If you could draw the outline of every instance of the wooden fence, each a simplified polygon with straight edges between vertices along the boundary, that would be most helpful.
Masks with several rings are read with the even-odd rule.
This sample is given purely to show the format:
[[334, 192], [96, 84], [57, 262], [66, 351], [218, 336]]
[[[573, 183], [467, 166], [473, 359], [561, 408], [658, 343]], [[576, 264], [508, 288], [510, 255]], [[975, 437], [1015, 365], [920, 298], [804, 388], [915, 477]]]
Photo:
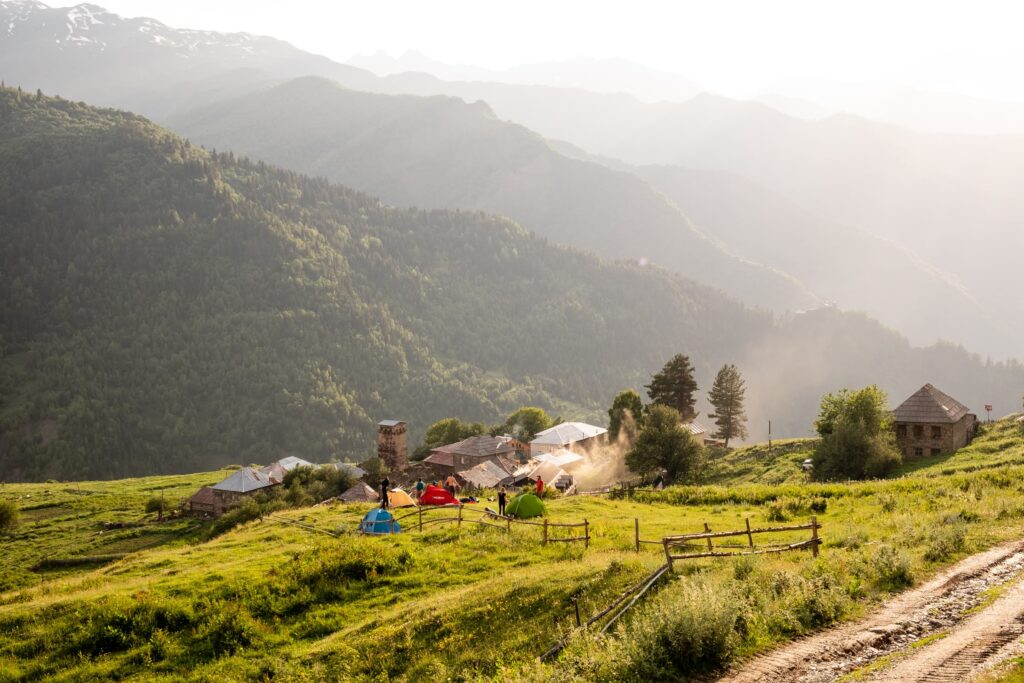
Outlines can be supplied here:
[[[704, 532], [663, 537], [662, 543], [669, 569], [673, 568], [674, 561], [691, 559], [777, 553], [810, 548], [814, 556], [817, 558], [821, 541], [819, 534], [820, 526], [815, 517], [811, 517], [810, 523], [806, 524], [775, 527], [751, 528], [748, 517], [745, 530], [713, 532], [706, 522], [704, 526]], [[787, 532], [810, 531], [810, 538], [803, 541], [760, 546], [754, 544], [754, 535]], [[746, 537], [748, 546], [726, 546], [729, 550], [716, 549], [713, 540], [730, 537]], [[673, 549], [688, 546], [700, 545], [700, 541], [706, 542], [706, 551], [673, 554]]]
[[[554, 523], [545, 518], [542, 522], [535, 522], [499, 515], [495, 512], [486, 508], [479, 517], [475, 518], [465, 515], [464, 504], [439, 506], [421, 507], [400, 517], [393, 517], [391, 523], [393, 528], [398, 522], [415, 517], [415, 528], [421, 533], [426, 526], [433, 524], [455, 523], [460, 530], [464, 523], [481, 525], [504, 530], [510, 534], [513, 524], [539, 527], [543, 529], [542, 544], [583, 542], [586, 548], [589, 548], [590, 536], [589, 521], [585, 519], [579, 523]], [[555, 529], [577, 529], [582, 527], [582, 535], [578, 535], [559, 538], [555, 536]], [[424, 518], [424, 514], [439, 511], [455, 511], [454, 515]]]

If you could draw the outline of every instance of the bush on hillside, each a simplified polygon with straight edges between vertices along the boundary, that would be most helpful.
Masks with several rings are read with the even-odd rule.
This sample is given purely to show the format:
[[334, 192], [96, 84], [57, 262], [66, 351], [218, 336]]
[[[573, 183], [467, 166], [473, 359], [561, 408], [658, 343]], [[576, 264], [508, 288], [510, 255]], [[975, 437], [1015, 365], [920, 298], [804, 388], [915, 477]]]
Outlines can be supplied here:
[[822, 437], [814, 452], [812, 475], [817, 480], [842, 480], [886, 477], [891, 475], [902, 462], [902, 457], [896, 446], [891, 427], [892, 419], [887, 409], [887, 398], [884, 392], [873, 385], [856, 391], [844, 390], [836, 394], [828, 394], [823, 399], [815, 428]]
[[875, 576], [875, 583], [878, 588], [889, 591], [896, 591], [911, 585], [914, 579], [910, 561], [906, 554], [888, 545], [884, 545], [879, 547], [871, 558], [870, 564]]
[[0, 500], [0, 533], [7, 533], [12, 531], [18, 526], [20, 519], [20, 512], [17, 506], [13, 502], [6, 500]]

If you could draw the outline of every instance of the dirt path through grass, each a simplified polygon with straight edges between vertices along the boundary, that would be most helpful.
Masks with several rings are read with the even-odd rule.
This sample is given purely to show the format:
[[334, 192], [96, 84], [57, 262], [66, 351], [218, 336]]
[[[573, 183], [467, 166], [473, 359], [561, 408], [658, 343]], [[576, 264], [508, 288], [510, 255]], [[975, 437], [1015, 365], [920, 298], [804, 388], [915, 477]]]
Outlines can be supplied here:
[[[1010, 650], [1024, 630], [1024, 584], [1018, 583], [991, 604], [973, 613], [985, 600], [987, 591], [1006, 585], [1024, 574], [1024, 540], [1002, 545], [967, 558], [921, 586], [903, 593], [864, 619], [802, 639], [753, 660], [718, 680], [724, 683], [780, 682], [826, 683], [858, 671], [877, 681], [963, 681], [987, 662]], [[894, 661], [887, 669], [882, 666], [890, 659]]]

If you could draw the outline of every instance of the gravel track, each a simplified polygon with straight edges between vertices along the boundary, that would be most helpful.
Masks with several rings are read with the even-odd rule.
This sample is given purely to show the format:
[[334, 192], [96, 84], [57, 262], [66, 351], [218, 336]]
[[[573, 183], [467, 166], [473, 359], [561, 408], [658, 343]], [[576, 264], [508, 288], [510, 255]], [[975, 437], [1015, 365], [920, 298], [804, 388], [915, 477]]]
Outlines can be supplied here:
[[[982, 603], [985, 590], [1003, 585], [1024, 574], [1024, 540], [1005, 544], [967, 558], [922, 585], [901, 594], [864, 619], [806, 637], [754, 659], [718, 679], [722, 683], [786, 682], [827, 683], [888, 655], [897, 655], [893, 664], [875, 674], [871, 681], [964, 681], [985, 665], [1012, 652], [1024, 630], [1024, 584], [1018, 584], [977, 614], [966, 614]], [[903, 650], [923, 638], [944, 632], [948, 635], [901, 655]]]

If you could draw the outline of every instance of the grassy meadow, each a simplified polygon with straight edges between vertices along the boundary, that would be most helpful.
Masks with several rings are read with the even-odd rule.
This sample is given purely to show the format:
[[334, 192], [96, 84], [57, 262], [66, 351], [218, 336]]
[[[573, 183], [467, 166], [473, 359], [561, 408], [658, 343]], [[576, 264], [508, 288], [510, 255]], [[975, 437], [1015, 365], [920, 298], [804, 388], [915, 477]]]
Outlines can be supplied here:
[[[5, 558], [0, 606], [0, 681], [47, 680], [412, 680], [423, 675], [452, 680], [671, 680], [716, 667], [851, 616], [967, 554], [1019, 535], [1024, 519], [1024, 435], [1009, 421], [991, 425], [969, 448], [952, 456], [912, 467], [899, 479], [845, 484], [771, 483], [728, 483], [637, 493], [632, 501], [580, 496], [547, 501], [550, 522], [590, 521], [592, 544], [541, 544], [541, 528], [516, 525], [511, 532], [472, 524], [431, 526], [389, 537], [361, 537], [354, 530], [368, 506], [335, 504], [281, 511], [208, 540], [202, 524], [183, 519], [158, 523], [143, 508], [156, 491], [177, 500], [224, 473], [100, 482], [65, 484], [5, 485], [0, 494], [22, 507], [22, 526], [2, 540]], [[659, 546], [633, 551], [634, 518], [640, 520], [641, 538], [655, 540], [669, 533], [736, 529], [805, 520], [813, 513], [823, 525], [821, 557], [806, 552], [677, 563], [677, 573], [610, 632], [574, 636], [559, 660], [542, 664], [536, 658], [573, 627], [576, 601], [585, 620], [664, 562]], [[33, 570], [45, 557], [100, 556], [96, 564]], [[734, 467], [766, 468], [742, 448], [726, 456]], [[772, 446], [780, 469], [807, 456]], [[146, 522], [144, 526], [104, 531], [104, 522]], [[770, 540], [804, 540], [803, 531]], [[466, 520], [480, 516], [467, 505]]]

